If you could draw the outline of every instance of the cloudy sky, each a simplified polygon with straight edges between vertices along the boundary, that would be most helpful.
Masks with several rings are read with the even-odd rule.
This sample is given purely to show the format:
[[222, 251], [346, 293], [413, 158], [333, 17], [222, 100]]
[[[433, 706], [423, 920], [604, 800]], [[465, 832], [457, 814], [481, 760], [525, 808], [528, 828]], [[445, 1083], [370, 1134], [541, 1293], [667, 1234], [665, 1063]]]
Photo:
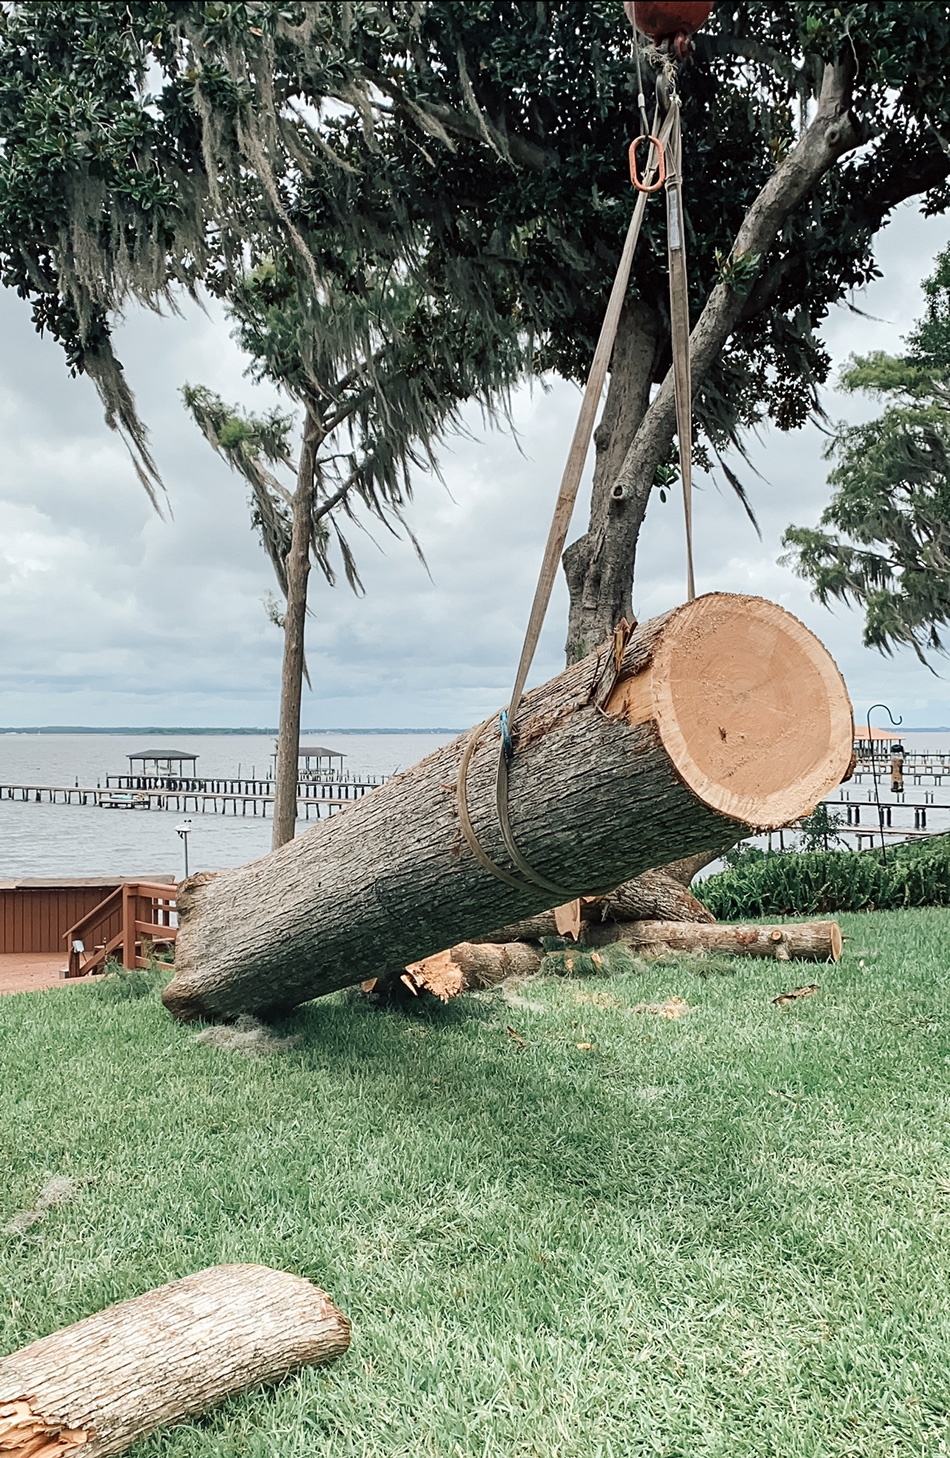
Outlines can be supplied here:
[[[261, 603], [273, 586], [270, 568], [251, 530], [243, 486], [213, 454], [185, 414], [178, 392], [184, 382], [208, 384], [230, 400], [260, 406], [270, 399], [243, 377], [244, 364], [221, 317], [191, 309], [184, 318], [131, 315], [118, 343], [167, 484], [172, 514], [163, 521], [152, 511], [118, 439], [108, 431], [90, 382], [69, 379], [57, 347], [34, 336], [25, 304], [0, 290], [0, 725], [263, 726], [276, 723], [281, 643]], [[444, 483], [419, 477], [410, 520], [427, 557], [428, 574], [407, 543], [379, 533], [354, 538], [367, 591], [364, 598], [313, 581], [308, 651], [314, 690], [304, 695], [305, 728], [464, 727], [488, 715], [508, 694], [580, 393], [558, 381], [522, 392], [515, 405], [519, 442], [472, 421], [473, 439], [457, 439], [443, 454]], [[763, 479], [749, 481], [765, 539], [761, 543], [729, 490], [704, 482], [695, 505], [697, 588], [761, 593], [794, 611], [826, 641], [848, 680], [858, 717], [883, 698], [911, 725], [950, 725], [950, 659], [928, 673], [909, 652], [889, 659], [861, 648], [859, 616], [840, 608], [834, 615], [812, 603], [805, 585], [776, 563], [787, 524], [814, 524], [827, 500], [821, 434], [812, 427], [791, 436], [765, 435], [752, 453]], [[895, 348], [922, 306], [919, 282], [950, 237], [950, 220], [924, 220], [908, 206], [878, 240], [883, 279], [854, 300], [873, 320], [838, 309], [825, 334], [838, 364], [853, 350]], [[635, 608], [641, 620], [684, 599], [681, 504], [652, 504], [641, 540]], [[532, 678], [536, 682], [560, 671], [567, 595], [559, 583]], [[830, 416], [860, 419], [870, 407], [828, 391]], [[588, 502], [582, 496], [571, 537], [582, 531]]]

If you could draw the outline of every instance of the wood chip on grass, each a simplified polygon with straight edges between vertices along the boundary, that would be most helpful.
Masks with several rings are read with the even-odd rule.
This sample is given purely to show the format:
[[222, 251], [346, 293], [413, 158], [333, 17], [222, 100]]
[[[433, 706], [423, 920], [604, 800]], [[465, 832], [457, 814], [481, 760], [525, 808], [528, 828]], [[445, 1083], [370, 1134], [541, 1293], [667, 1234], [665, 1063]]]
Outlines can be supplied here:
[[783, 1007], [787, 1006], [798, 1000], [805, 998], [817, 993], [820, 989], [818, 984], [813, 984], [800, 987], [781, 994], [773, 999], [774, 1006]]
[[654, 1015], [664, 1019], [676, 1019], [694, 1010], [684, 998], [674, 995], [661, 1004], [642, 1003], [632, 1007], [631, 1012]]

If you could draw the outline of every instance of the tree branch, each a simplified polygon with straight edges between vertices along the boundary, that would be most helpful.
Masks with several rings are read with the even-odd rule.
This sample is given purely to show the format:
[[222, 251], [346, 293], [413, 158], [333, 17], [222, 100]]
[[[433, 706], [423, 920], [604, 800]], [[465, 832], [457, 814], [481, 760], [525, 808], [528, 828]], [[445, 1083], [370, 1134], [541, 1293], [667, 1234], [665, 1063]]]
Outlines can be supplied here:
[[[851, 64], [839, 63], [825, 67], [817, 111], [806, 131], [764, 185], [744, 217], [731, 251], [731, 258], [756, 256], [764, 260], [788, 216], [842, 156], [865, 140], [849, 112], [852, 78]], [[657, 466], [662, 462], [675, 430], [675, 407], [672, 367], [651, 405], [618, 474], [614, 495], [615, 501], [649, 492]], [[747, 298], [723, 281], [714, 288], [690, 337], [694, 398], [709, 371], [742, 316]]]
[[[484, 128], [474, 114], [455, 110], [447, 105], [431, 101], [421, 103], [412, 99], [390, 78], [379, 73], [364, 70], [362, 74], [365, 80], [388, 96], [414, 120], [427, 134], [437, 136], [451, 146], [449, 139], [453, 135], [468, 141], [485, 142]], [[560, 160], [558, 153], [516, 132], [509, 132], [506, 127], [503, 135], [509, 158], [512, 163], [531, 171], [544, 171], [557, 166]]]

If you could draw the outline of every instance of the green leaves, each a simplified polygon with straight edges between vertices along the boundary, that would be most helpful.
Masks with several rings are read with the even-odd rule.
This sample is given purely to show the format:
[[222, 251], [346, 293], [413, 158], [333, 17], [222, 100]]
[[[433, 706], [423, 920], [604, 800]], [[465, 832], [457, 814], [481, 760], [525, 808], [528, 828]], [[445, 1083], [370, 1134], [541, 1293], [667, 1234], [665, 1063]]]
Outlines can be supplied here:
[[928, 313], [910, 336], [911, 352], [902, 358], [879, 353], [851, 360], [841, 379], [845, 389], [863, 391], [889, 402], [880, 417], [858, 426], [840, 426], [827, 452], [836, 463], [828, 478], [835, 491], [818, 529], [790, 527], [783, 540], [792, 549], [785, 560], [812, 583], [815, 596], [825, 604], [835, 599], [857, 603], [865, 612], [864, 643], [889, 653], [900, 644], [911, 645], [923, 662], [927, 650], [943, 651], [940, 629], [950, 620], [950, 372], [942, 361], [950, 355], [950, 315], [947, 310], [950, 269], [946, 253], [926, 286]]

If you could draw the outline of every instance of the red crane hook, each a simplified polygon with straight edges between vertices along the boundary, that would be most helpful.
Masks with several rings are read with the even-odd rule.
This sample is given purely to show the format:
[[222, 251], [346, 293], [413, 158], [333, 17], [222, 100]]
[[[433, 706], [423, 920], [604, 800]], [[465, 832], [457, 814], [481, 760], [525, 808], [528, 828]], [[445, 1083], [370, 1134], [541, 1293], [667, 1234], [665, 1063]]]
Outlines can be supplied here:
[[691, 37], [708, 19], [713, 9], [712, 0], [624, 0], [624, 8], [628, 17], [637, 30], [651, 39], [658, 48], [666, 46], [680, 61], [687, 56], [691, 48]]

